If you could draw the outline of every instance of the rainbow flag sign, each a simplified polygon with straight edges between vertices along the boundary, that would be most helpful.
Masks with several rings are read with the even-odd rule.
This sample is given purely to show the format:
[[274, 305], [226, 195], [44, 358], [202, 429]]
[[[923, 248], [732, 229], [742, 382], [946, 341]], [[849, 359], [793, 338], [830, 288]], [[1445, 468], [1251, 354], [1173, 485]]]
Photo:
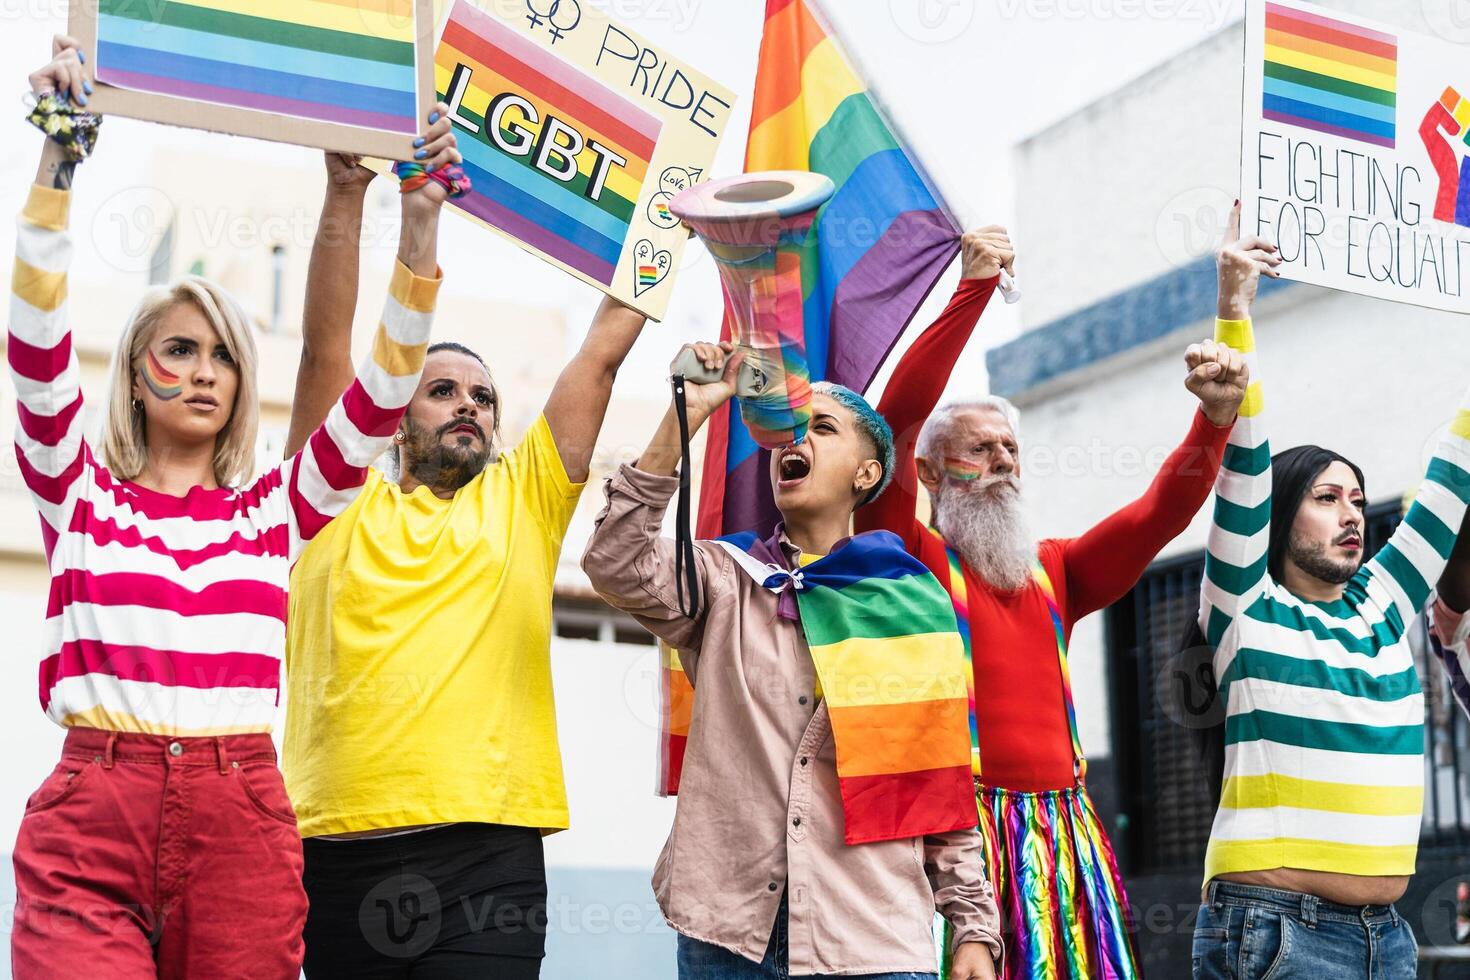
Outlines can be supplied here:
[[1398, 42], [1394, 35], [1269, 1], [1265, 13], [1265, 49], [1263, 113], [1265, 118], [1384, 147], [1395, 146]]
[[1247, 0], [1241, 160], [1242, 234], [1263, 236], [1279, 247], [1285, 278], [1438, 309], [1470, 312], [1470, 104], [1459, 93], [1470, 92], [1470, 68], [1459, 45], [1298, 0]]
[[450, 108], [474, 191], [450, 206], [652, 318], [661, 318], [672, 290], [674, 269], [688, 237], [666, 207], [673, 195], [702, 177], [713, 159], [735, 101], [734, 94], [587, 5], [545, 5], [554, 14], [540, 15], [483, 0], [452, 0], [443, 16], [434, 57], [435, 91]]
[[412, 159], [412, 142], [432, 104], [431, 45], [433, 21], [430, 0], [92, 0], [72, 5], [70, 28], [95, 66], [98, 89], [92, 103], [98, 111], [199, 128], [399, 159]]

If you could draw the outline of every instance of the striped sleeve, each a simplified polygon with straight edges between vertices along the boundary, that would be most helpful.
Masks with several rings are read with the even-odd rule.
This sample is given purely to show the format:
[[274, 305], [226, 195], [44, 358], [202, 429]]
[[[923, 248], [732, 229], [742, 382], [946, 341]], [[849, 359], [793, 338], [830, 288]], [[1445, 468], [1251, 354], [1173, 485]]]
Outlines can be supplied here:
[[33, 184], [18, 226], [7, 349], [10, 372], [18, 397], [15, 449], [21, 473], [41, 516], [48, 560], [76, 496], [86, 456], [82, 438], [80, 371], [72, 347], [67, 300], [67, 274], [73, 247], [66, 229], [70, 202], [68, 192]]
[[350, 506], [365, 482], [369, 465], [385, 451], [420, 380], [441, 276], [431, 279], [416, 276], [400, 261], [394, 270], [383, 315], [376, 332], [372, 350], [360, 367], [357, 376], [322, 424], [285, 468], [291, 518], [290, 553], [293, 562], [302, 549], [330, 520]]
[[1429, 641], [1432, 650], [1442, 665], [1452, 694], [1462, 711], [1470, 716], [1470, 617], [1449, 608], [1440, 597], [1431, 604], [1427, 620]]
[[1271, 498], [1271, 455], [1263, 418], [1263, 400], [1252, 321], [1216, 320], [1216, 340], [1242, 353], [1251, 373], [1249, 387], [1226, 445], [1222, 466], [1216, 481], [1216, 500], [1208, 540], [1200, 609], [1200, 626], [1210, 645], [1217, 646], [1233, 618], [1259, 596], [1268, 581], [1267, 567]]
[[1421, 487], [1403, 520], [1385, 545], [1365, 565], [1359, 575], [1370, 595], [1380, 590], [1377, 600], [1386, 607], [1391, 602], [1406, 624], [1422, 610], [1448, 562], [1470, 499], [1470, 393], [1466, 405], [1461, 407], [1440, 438]]

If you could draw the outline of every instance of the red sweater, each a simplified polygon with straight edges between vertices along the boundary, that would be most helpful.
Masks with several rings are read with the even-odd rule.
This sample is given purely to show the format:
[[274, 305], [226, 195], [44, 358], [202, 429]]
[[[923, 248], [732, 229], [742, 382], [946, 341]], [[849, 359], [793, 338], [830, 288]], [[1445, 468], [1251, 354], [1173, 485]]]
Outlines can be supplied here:
[[[1052, 623], [1041, 590], [1032, 583], [1009, 595], [996, 590], [966, 567], [981, 760], [986, 785], [1027, 792], [1061, 789], [1073, 785], [1073, 758]], [[1126, 595], [1160, 550], [1186, 528], [1211, 493], [1231, 427], [1216, 427], [1198, 411], [1184, 441], [1165, 462], [1145, 494], [1077, 538], [1043, 540], [1038, 552], [1057, 592], [1068, 640], [1075, 622]], [[914, 515], [919, 487], [914, 452], [920, 428], [939, 402], [951, 372], [999, 281], [963, 279], [945, 312], [915, 342], [896, 367], [878, 407], [895, 432], [897, 460], [894, 482], [878, 500], [856, 512], [856, 530], [888, 529], [902, 536], [906, 545], [948, 588], [950, 575], [946, 550]]]

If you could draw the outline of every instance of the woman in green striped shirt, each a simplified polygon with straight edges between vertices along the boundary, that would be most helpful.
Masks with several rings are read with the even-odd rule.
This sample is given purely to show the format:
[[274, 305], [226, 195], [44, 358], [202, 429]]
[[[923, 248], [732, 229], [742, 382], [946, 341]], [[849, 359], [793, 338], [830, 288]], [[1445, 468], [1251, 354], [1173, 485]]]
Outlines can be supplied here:
[[1414, 977], [1416, 950], [1411, 929], [1392, 907], [1414, 870], [1423, 803], [1423, 695], [1406, 635], [1450, 558], [1470, 497], [1470, 415], [1463, 407], [1439, 444], [1418, 497], [1395, 534], [1371, 560], [1362, 562], [1365, 495], [1361, 471], [1344, 457], [1312, 445], [1270, 456], [1250, 312], [1260, 275], [1276, 276], [1280, 259], [1266, 239], [1240, 239], [1238, 206], [1218, 258], [1220, 294], [1215, 341], [1244, 354], [1252, 379], [1218, 477], [1198, 623], [1214, 653], [1214, 666], [1225, 710], [1224, 784], [1206, 856], [1205, 901], [1195, 930], [1193, 957], [1195, 978]]

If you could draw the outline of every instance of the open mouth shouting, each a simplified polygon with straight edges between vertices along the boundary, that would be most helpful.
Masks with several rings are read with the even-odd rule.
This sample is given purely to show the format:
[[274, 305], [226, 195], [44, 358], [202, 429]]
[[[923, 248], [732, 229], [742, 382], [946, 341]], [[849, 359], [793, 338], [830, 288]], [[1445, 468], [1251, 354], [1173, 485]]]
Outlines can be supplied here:
[[778, 474], [777, 490], [790, 490], [802, 482], [811, 474], [812, 462], [805, 446], [787, 446], [779, 450], [777, 458]]

